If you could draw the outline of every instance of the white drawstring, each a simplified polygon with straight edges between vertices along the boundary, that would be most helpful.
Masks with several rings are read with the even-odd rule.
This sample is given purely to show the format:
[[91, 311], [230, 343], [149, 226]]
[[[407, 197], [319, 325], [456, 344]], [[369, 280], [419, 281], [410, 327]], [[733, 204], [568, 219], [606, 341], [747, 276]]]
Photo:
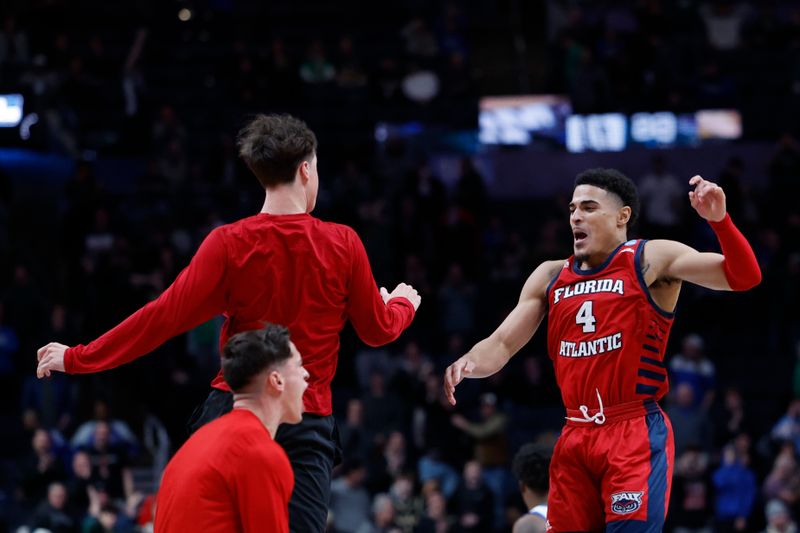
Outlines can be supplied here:
[[584, 418], [572, 417], [564, 417], [568, 420], [576, 422], [592, 423], [593, 422], [599, 425], [605, 424], [606, 418], [603, 409], [602, 399], [598, 388], [596, 390], [599, 406], [599, 411], [590, 417], [588, 413], [589, 409], [586, 405], [581, 405], [579, 408], [580, 412], [583, 414]]

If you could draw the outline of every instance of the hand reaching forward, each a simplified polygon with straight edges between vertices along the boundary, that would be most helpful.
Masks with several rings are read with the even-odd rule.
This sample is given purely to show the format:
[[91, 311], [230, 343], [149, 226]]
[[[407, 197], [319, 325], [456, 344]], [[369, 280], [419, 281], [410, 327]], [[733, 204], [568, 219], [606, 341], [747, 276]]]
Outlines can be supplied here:
[[409, 300], [412, 304], [416, 312], [419, 307], [421, 302], [421, 297], [416, 290], [410, 285], [401, 282], [390, 294], [385, 287], [380, 287], [380, 294], [385, 304], [388, 303], [389, 300], [396, 297], [403, 297]]
[[37, 374], [37, 378], [49, 377], [52, 371], [65, 372], [64, 359], [65, 352], [69, 347], [59, 343], [52, 342], [37, 350], [37, 357], [38, 361]]
[[697, 175], [690, 179], [689, 184], [694, 187], [694, 190], [689, 192], [689, 197], [691, 205], [698, 213], [701, 217], [709, 221], [718, 222], [725, 218], [726, 210], [726, 200], [724, 190], [716, 184], [712, 182], [704, 180], [701, 176]]
[[475, 363], [464, 356], [458, 359], [446, 369], [444, 377], [444, 391], [447, 398], [451, 405], [455, 405], [456, 401], [454, 396], [455, 388], [465, 377], [469, 377], [472, 373], [475, 367]]

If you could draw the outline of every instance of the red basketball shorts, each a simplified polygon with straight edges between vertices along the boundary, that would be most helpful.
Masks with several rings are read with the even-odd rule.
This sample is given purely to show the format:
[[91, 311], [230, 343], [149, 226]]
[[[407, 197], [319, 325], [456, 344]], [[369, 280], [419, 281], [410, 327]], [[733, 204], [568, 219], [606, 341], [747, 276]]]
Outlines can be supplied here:
[[606, 421], [601, 425], [568, 421], [555, 447], [550, 468], [550, 489], [548, 501], [548, 533], [585, 532], [662, 532], [668, 506], [674, 458], [674, 445], [671, 423], [655, 401], [649, 400], [632, 412], [628, 403], [621, 409], [609, 408], [605, 409]]

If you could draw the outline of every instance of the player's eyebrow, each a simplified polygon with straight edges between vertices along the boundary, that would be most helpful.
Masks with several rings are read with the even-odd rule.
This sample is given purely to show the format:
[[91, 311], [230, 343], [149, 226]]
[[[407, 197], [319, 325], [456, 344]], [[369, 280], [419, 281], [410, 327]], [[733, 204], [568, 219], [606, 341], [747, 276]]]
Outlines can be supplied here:
[[[584, 207], [588, 205], [588, 204], [599, 205], [599, 201], [588, 199], [590, 200], [582, 200], [578, 202], [577, 203]], [[575, 206], [577, 202], [570, 202], [568, 206], [570, 208], [576, 207]]]

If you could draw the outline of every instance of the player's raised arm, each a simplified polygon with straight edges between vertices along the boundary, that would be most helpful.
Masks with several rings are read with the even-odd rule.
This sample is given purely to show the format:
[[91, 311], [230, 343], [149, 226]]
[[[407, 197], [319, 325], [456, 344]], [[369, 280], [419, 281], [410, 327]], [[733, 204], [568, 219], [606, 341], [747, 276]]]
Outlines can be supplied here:
[[465, 378], [481, 378], [489, 376], [500, 370], [532, 337], [545, 315], [547, 307], [546, 290], [548, 284], [563, 265], [565, 261], [548, 261], [541, 264], [530, 276], [523, 287], [518, 304], [498, 328], [487, 338], [477, 343], [471, 350], [448, 367], [444, 377], [444, 387], [446, 395], [451, 404], [455, 404], [455, 387]]
[[648, 243], [645, 254], [647, 263], [655, 268], [649, 275], [651, 279], [662, 278], [683, 280], [712, 289], [742, 291], [752, 288], [761, 282], [761, 272], [753, 250], [745, 238], [736, 227], [727, 212], [725, 194], [721, 187], [698, 176], [694, 176], [688, 183], [695, 187], [689, 194], [690, 203], [700, 216], [707, 220], [717, 236], [723, 253], [702, 253], [684, 244], [675, 241], [655, 240]]

